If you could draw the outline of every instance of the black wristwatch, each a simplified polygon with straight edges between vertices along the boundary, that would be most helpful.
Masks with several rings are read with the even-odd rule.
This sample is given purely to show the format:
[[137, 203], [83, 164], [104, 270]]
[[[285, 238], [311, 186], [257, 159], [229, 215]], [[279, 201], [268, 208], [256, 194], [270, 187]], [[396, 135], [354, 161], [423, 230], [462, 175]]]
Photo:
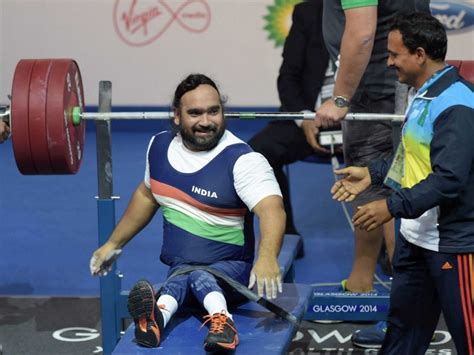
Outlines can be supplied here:
[[350, 100], [347, 98], [343, 96], [336, 96], [332, 98], [336, 106], [340, 108], [345, 108], [349, 107], [350, 103]]

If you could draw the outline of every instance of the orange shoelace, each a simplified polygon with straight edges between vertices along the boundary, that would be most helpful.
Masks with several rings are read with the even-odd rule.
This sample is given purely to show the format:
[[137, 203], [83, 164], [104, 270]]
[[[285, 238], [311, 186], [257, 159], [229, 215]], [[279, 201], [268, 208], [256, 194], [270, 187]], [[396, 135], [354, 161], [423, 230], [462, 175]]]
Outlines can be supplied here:
[[208, 315], [203, 317], [206, 321], [201, 325], [201, 329], [206, 323], [211, 322], [209, 331], [212, 333], [223, 333], [224, 329], [224, 326], [227, 324], [233, 331], [237, 333], [237, 330], [227, 321], [229, 318], [225, 313], [221, 312], [222, 313], [216, 313], [212, 315]]

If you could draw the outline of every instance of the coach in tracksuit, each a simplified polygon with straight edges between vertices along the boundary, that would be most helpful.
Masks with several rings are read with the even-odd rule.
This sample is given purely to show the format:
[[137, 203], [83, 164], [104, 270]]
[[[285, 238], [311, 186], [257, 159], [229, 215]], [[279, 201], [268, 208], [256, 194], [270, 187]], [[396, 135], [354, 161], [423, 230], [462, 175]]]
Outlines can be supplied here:
[[443, 26], [431, 15], [415, 13], [395, 19], [388, 37], [388, 65], [397, 68], [399, 81], [412, 85], [417, 92], [408, 108], [402, 134], [402, 142], [392, 162], [379, 160], [364, 168], [348, 167], [337, 172], [346, 176], [332, 187], [335, 200], [350, 200], [370, 184], [379, 185], [385, 182], [396, 189], [388, 199], [376, 201], [360, 207], [354, 218], [354, 225], [369, 231], [393, 217], [401, 218], [400, 236], [397, 240], [393, 262], [394, 275], [391, 293], [387, 333], [380, 354], [425, 354], [442, 311], [459, 354], [474, 354], [473, 283], [474, 219], [474, 86], [459, 76], [455, 68], [444, 63], [447, 47], [447, 38]]

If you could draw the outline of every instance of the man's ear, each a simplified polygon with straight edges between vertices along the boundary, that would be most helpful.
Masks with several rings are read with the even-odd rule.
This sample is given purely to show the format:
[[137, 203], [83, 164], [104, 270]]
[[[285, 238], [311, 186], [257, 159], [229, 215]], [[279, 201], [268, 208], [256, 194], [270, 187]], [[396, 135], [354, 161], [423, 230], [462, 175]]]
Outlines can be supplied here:
[[417, 61], [420, 65], [426, 62], [427, 58], [427, 55], [424, 48], [420, 47], [418, 47], [415, 52]]
[[174, 109], [174, 116], [173, 121], [176, 126], [179, 126], [180, 122], [180, 114], [178, 109]]

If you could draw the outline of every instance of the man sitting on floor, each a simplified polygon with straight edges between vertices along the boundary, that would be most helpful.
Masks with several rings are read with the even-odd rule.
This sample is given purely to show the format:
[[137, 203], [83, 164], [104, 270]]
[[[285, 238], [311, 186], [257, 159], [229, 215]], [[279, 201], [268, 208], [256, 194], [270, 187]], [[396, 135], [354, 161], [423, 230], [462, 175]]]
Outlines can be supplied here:
[[[221, 97], [216, 85], [211, 79], [201, 74], [192, 74], [181, 82], [175, 92], [173, 130], [161, 132], [152, 138], [148, 148], [145, 178], [135, 192], [123, 216], [107, 242], [93, 253], [90, 272], [94, 275], [104, 275], [110, 266], [110, 255], [122, 248], [143, 228], [148, 224], [161, 205], [163, 213], [163, 242], [160, 259], [170, 266], [167, 278], [155, 300], [155, 292], [149, 282], [141, 280], [131, 290], [128, 300], [128, 309], [135, 322], [135, 335], [138, 345], [158, 348], [162, 331], [178, 308], [191, 299], [197, 300], [208, 312], [205, 323], [210, 322], [210, 329], [204, 344], [206, 351], [233, 349], [238, 345], [237, 331], [226, 304], [240, 301], [233, 291], [207, 271], [197, 269], [189, 273], [170, 277], [174, 273], [190, 266], [207, 266], [251, 288], [256, 284], [260, 297], [265, 291], [268, 299], [276, 298], [277, 290], [282, 293], [282, 282], [277, 257], [280, 250], [285, 226], [285, 214], [280, 190], [270, 166], [261, 154], [253, 152], [248, 145], [226, 130]], [[258, 256], [253, 268], [254, 246], [253, 224], [250, 211], [259, 217], [261, 237]]]

